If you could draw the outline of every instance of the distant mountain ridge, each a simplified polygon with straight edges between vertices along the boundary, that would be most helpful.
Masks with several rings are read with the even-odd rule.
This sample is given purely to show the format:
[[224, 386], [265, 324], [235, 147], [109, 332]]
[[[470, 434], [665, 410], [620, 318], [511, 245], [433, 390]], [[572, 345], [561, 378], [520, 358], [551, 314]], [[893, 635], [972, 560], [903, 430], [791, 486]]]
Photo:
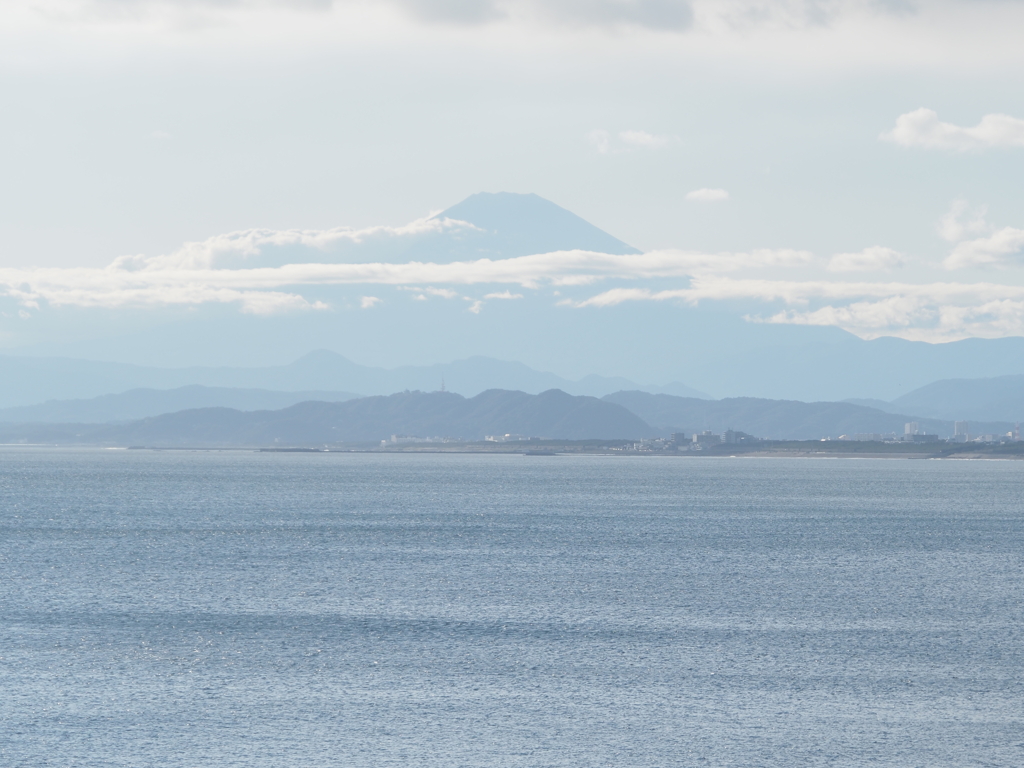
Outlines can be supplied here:
[[1024, 375], [1009, 375], [997, 377], [978, 379], [957, 379], [941, 380], [917, 389], [892, 401], [893, 408], [908, 409], [927, 417], [960, 420], [987, 420], [1002, 419], [1014, 421], [1024, 421]]
[[0, 442], [53, 442], [70, 444], [146, 445], [167, 447], [313, 445], [347, 442], [376, 442], [395, 434], [425, 437], [448, 437], [482, 441], [487, 435], [515, 434], [568, 440], [639, 438], [650, 432], [650, 427], [624, 407], [592, 397], [573, 396], [554, 389], [537, 395], [492, 389], [468, 399], [450, 392], [407, 392], [335, 403], [305, 402], [281, 410], [245, 412], [223, 408], [189, 410], [148, 418], [126, 425], [64, 425], [0, 424]]
[[[721, 433], [728, 429], [746, 432], [755, 436], [786, 440], [811, 440], [844, 435], [904, 433], [905, 423], [917, 421], [920, 431], [946, 437], [953, 436], [954, 421], [930, 419], [912, 415], [895, 414], [851, 403], [833, 402], [805, 402], [751, 398], [729, 398], [712, 401], [635, 391], [614, 393], [602, 399], [624, 406], [662, 433], [680, 431], [689, 434], [706, 430]], [[1009, 422], [977, 422], [972, 427], [974, 434], [1003, 434], [1013, 427]]]
[[[969, 372], [978, 377], [1024, 375], [1024, 337], [985, 339], [973, 338], [938, 344], [884, 337], [866, 341], [834, 328], [789, 328], [784, 333], [792, 336], [793, 343], [780, 344], [781, 333], [775, 329], [756, 328], [749, 331], [752, 336], [763, 335], [763, 343], [725, 344], [716, 348], [706, 347], [698, 356], [699, 365], [685, 375], [687, 384], [720, 397], [750, 396], [806, 401], [842, 401], [851, 398], [870, 398], [891, 402], [914, 390], [949, 378], [952, 372]], [[805, 330], [807, 339], [818, 337], [817, 341], [799, 342]]]
[[889, 412], [910, 412], [929, 418], [959, 421], [996, 421], [1017, 422], [1024, 421], [1024, 375], [1017, 374], [986, 378], [940, 380], [916, 389], [891, 401], [852, 399], [847, 402], [870, 406]]
[[279, 410], [306, 401], [338, 402], [358, 398], [362, 395], [342, 392], [316, 391], [284, 392], [256, 389], [213, 387], [190, 385], [168, 390], [140, 388], [117, 394], [103, 395], [92, 399], [56, 400], [34, 405], [0, 409], [0, 423], [103, 423], [126, 422], [186, 410], [216, 407], [227, 407], [242, 411]]
[[[404, 390], [432, 391], [440, 388], [443, 380], [447, 389], [469, 396], [491, 389], [513, 389], [534, 393], [558, 388], [571, 394], [599, 396], [623, 389], [643, 388], [625, 378], [590, 376], [575, 382], [550, 373], [535, 370], [521, 363], [477, 356], [444, 364], [386, 369], [359, 365], [334, 352], [320, 350], [309, 353], [286, 365], [257, 368], [161, 368], [63, 358], [0, 356], [0, 409], [34, 405], [50, 400], [79, 400], [120, 393], [135, 389], [172, 389], [195, 385], [213, 388], [261, 389], [282, 392], [332, 392], [385, 395]], [[696, 396], [704, 394], [679, 383], [649, 389]], [[212, 404], [245, 408], [225, 401]], [[38, 416], [39, 420], [52, 421], [61, 419]]]
[[[0, 442], [122, 445], [141, 444], [155, 447], [304, 446], [341, 443], [372, 443], [396, 435], [449, 438], [476, 441], [488, 435], [512, 434], [553, 439], [634, 439], [708, 430], [720, 434], [728, 429], [777, 440], [813, 440], [861, 434], [902, 434], [906, 421], [917, 421], [920, 431], [950, 437], [954, 423], [894, 414], [848, 403], [809, 403], [742, 398], [713, 401], [634, 391], [618, 392], [600, 399], [550, 390], [537, 395], [505, 390], [488, 390], [469, 399], [450, 392], [408, 392], [336, 402], [306, 401], [278, 410], [243, 411], [226, 408], [190, 409], [143, 419], [126, 424], [0, 424]], [[1012, 428], [1008, 423], [973, 423], [974, 434], [1003, 434]]]

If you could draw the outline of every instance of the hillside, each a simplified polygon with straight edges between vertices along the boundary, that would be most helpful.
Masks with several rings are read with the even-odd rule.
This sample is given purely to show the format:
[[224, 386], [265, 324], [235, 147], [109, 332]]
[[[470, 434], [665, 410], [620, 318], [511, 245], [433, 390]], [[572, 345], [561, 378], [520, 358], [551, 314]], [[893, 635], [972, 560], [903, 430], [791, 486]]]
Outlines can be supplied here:
[[191, 385], [167, 390], [143, 388], [88, 399], [54, 400], [35, 405], [0, 409], [0, 422], [17, 423], [100, 423], [125, 422], [189, 409], [223, 407], [246, 411], [282, 409], [298, 403], [312, 400], [336, 402], [359, 398], [355, 393], [319, 391], [283, 392], [257, 389], [247, 389]]
[[[623, 389], [642, 388], [628, 379], [590, 375], [576, 382], [515, 362], [477, 356], [442, 364], [389, 369], [360, 365], [335, 352], [317, 349], [285, 365], [258, 367], [219, 367], [163, 368], [67, 358], [0, 356], [0, 409], [37, 405], [47, 401], [81, 400], [122, 393], [135, 389], [166, 390], [192, 386], [241, 390], [269, 390], [290, 395], [276, 401], [267, 396], [221, 393], [222, 398], [209, 401], [164, 409], [168, 411], [189, 407], [225, 406], [247, 411], [254, 407], [279, 408], [306, 399], [341, 399], [349, 393], [383, 395], [406, 390], [434, 391], [444, 381], [447, 389], [470, 397], [493, 388], [519, 390], [534, 394], [555, 388], [577, 395], [600, 396]], [[52, 403], [36, 413], [39, 421], [80, 420], [70, 414], [82, 404], [64, 406]], [[642, 387], [651, 390], [698, 397], [703, 393], [675, 382], [664, 387]], [[11, 411], [1, 419], [21, 421], [33, 418]], [[268, 398], [265, 404], [252, 406], [261, 397]], [[121, 408], [108, 401], [113, 411]], [[68, 413], [66, 417], [46, 414]]]
[[990, 378], [941, 380], [914, 390], [892, 401], [891, 407], [933, 418], [953, 420], [988, 421], [998, 420], [1015, 422], [1024, 420], [1024, 375], [1008, 375]]
[[[829, 402], [805, 402], [751, 398], [730, 398], [713, 401], [634, 391], [616, 393], [606, 396], [603, 400], [624, 406], [662, 432], [682, 431], [688, 434], [708, 429], [720, 433], [727, 429], [739, 430], [757, 436], [785, 440], [805, 440], [861, 433], [903, 433], [905, 422], [917, 421], [921, 431], [947, 437], [953, 435], [953, 422], [891, 413], [851, 403]], [[1013, 426], [1006, 422], [980, 423], [971, 426], [976, 435], [985, 432], [1005, 433]]]
[[377, 442], [394, 434], [423, 437], [448, 437], [479, 441], [488, 435], [514, 434], [559, 439], [639, 438], [650, 434], [652, 428], [622, 406], [590, 397], [572, 396], [555, 389], [536, 395], [504, 390], [491, 390], [468, 399], [450, 392], [408, 392], [336, 403], [305, 402], [281, 410], [246, 412], [223, 408], [189, 410], [148, 418], [126, 425], [0, 425], [0, 442], [172, 446], [244, 446], [311, 445], [345, 442]]

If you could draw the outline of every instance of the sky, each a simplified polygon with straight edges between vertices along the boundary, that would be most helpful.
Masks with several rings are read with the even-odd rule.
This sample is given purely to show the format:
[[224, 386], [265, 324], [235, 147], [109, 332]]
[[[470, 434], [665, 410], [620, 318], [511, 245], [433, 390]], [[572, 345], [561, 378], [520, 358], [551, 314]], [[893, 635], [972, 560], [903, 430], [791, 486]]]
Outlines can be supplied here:
[[[601, 374], [684, 380], [686, 367], [699, 363], [695, 335], [726, 345], [844, 333], [864, 339], [892, 336], [930, 343], [1024, 335], [1024, 2], [873, 0], [682, 2], [675, 0], [298, 0], [7, 0], [0, 13], [0, 349], [17, 354], [55, 354], [160, 364], [267, 364], [324, 346], [371, 365], [421, 364], [479, 353], [518, 360], [566, 375]], [[429, 216], [479, 191], [536, 192], [645, 252], [637, 258], [573, 252], [449, 264], [395, 262], [374, 244], [417, 237], [439, 224]], [[250, 257], [283, 244], [292, 248], [291, 263], [256, 269]], [[341, 263], [330, 255], [338, 242], [362, 244]], [[670, 359], [653, 365], [625, 352], [630, 346]]]

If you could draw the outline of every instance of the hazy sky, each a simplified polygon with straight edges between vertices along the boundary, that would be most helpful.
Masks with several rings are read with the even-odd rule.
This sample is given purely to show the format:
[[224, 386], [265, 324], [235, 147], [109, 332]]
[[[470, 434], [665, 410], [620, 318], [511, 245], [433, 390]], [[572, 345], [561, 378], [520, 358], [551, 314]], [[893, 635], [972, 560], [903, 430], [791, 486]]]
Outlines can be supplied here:
[[[296, 328], [295, 312], [335, 329], [336, 350], [352, 354], [369, 312], [430, 327], [428, 310], [454, 295], [466, 324], [498, 305], [581, 313], [657, 304], [775, 325], [838, 326], [867, 339], [886, 334], [931, 341], [1024, 334], [1024, 2], [841, 0], [817, 2], [679, 2], [675, 0], [335, 0], [8, 0], [0, 6], [0, 291], [0, 343], [9, 349], [132, 358], [140, 346], [95, 343], [154, 324], [167, 328], [209, 310], [211, 329], [228, 314], [280, 319], [279, 328]], [[390, 237], [415, 236], [417, 221], [477, 191], [537, 192], [647, 253], [629, 262], [562, 254], [502, 265], [365, 269], [350, 265], [318, 266], [322, 242], [384, 225]], [[210, 253], [249, 252], [289, 237], [311, 251], [285, 270], [218, 269]], [[514, 329], [467, 335], [463, 344], [417, 348], [422, 355], [515, 354]], [[300, 335], [269, 350], [206, 347], [201, 361], [277, 357], [325, 342]], [[421, 362], [399, 343], [376, 363]]]

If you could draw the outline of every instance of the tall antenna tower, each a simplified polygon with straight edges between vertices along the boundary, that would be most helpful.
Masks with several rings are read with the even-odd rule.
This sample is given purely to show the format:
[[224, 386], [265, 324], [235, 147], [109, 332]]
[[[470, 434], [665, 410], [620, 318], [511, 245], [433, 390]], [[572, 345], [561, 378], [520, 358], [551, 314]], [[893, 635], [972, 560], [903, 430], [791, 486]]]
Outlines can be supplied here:
[[445, 383], [443, 375], [442, 374], [441, 386], [440, 390], [442, 393], [446, 392]]

